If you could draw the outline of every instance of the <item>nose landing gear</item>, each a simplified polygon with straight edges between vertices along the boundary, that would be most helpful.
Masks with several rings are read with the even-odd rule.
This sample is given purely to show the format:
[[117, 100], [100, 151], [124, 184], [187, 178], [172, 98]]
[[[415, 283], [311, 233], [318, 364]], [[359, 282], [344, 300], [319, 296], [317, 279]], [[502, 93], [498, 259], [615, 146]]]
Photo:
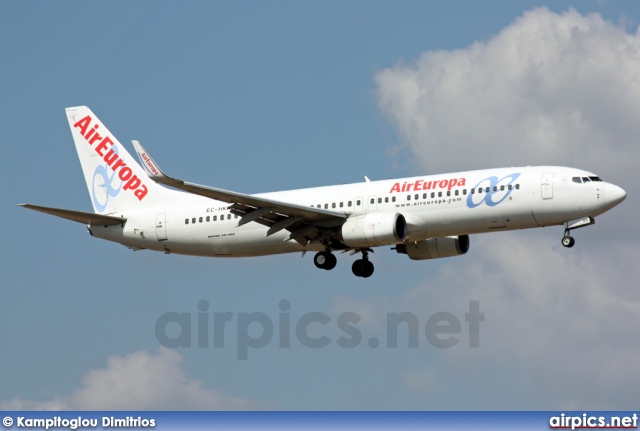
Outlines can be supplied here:
[[569, 234], [569, 230], [566, 230], [561, 242], [563, 246], [569, 248], [573, 247], [575, 243], [575, 239], [571, 236]]
[[584, 218], [568, 221], [564, 223], [565, 230], [564, 231], [564, 235], [561, 242], [564, 247], [570, 248], [575, 245], [575, 240], [570, 234], [571, 230], [591, 225], [595, 223], [595, 219], [591, 217], [582, 217]]

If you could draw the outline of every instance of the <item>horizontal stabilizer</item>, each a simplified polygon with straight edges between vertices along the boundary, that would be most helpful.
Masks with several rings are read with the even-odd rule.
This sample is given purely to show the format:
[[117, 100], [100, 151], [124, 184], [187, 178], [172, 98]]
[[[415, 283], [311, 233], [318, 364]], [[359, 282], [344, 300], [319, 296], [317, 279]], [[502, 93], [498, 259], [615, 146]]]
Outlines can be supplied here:
[[126, 218], [110, 216], [78, 211], [48, 207], [39, 206], [27, 204], [18, 204], [21, 206], [33, 210], [81, 223], [92, 225], [109, 226], [123, 224], [127, 220]]

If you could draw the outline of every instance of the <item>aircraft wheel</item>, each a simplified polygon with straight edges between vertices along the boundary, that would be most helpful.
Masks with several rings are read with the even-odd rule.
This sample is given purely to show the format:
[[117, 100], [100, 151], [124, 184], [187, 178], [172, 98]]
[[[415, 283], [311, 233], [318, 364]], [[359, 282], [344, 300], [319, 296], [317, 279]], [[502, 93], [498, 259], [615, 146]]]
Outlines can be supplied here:
[[365, 261], [362, 259], [357, 259], [352, 265], [352, 271], [354, 275], [358, 277], [362, 277], [365, 271]]
[[327, 251], [326, 256], [327, 254], [326, 259], [323, 269], [328, 270], [334, 269], [337, 263], [337, 259], [335, 255]]
[[374, 270], [374, 264], [367, 260], [365, 261], [364, 262], [364, 272], [362, 275], [363, 278], [367, 278], [369, 277], [373, 274]]
[[568, 235], [562, 238], [562, 245], [565, 247], [569, 248], [573, 247], [575, 243], [575, 239], [572, 237]]
[[314, 257], [314, 263], [316, 267], [321, 269], [330, 270], [335, 267], [337, 263], [337, 259], [332, 253], [328, 252], [318, 252]]
[[317, 268], [322, 269], [323, 269], [325, 264], [327, 260], [327, 257], [325, 252], [318, 252], [314, 257], [314, 263]]
[[355, 276], [359, 277], [368, 278], [373, 274], [374, 270], [374, 265], [370, 261], [363, 259], [359, 259], [353, 262], [352, 271]]

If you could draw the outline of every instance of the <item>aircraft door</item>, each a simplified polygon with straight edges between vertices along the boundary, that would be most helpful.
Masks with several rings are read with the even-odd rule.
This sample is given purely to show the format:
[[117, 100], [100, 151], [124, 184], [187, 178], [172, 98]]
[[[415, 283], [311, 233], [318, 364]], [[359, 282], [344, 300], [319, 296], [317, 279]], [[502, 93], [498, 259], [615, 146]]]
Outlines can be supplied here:
[[209, 246], [214, 255], [219, 256], [228, 256], [232, 254], [227, 246], [226, 240], [225, 235], [213, 235], [209, 236], [208, 240]]
[[485, 212], [484, 215], [486, 226], [491, 229], [495, 228], [499, 228], [506, 227], [506, 223], [504, 221], [501, 211], [497, 209], [493, 209]]
[[163, 241], [167, 240], [166, 221], [166, 213], [161, 213], [156, 215], [156, 233], [158, 241]]
[[377, 209], [377, 205], [376, 200], [377, 200], [376, 196], [369, 196], [368, 200], [367, 201], [367, 207], [368, 211], [376, 211]]
[[547, 172], [542, 175], [541, 186], [541, 193], [542, 199], [553, 199], [553, 180], [554, 172]]
[[357, 197], [354, 199], [355, 207], [355, 212], [359, 212], [363, 211], [363, 198], [361, 197]]

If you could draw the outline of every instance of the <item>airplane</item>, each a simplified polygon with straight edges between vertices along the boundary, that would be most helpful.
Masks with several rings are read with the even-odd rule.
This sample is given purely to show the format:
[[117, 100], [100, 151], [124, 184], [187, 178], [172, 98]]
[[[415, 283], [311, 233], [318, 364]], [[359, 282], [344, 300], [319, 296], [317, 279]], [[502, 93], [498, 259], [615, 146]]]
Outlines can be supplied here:
[[499, 168], [376, 181], [370, 181], [366, 176], [364, 182], [259, 194], [245, 194], [191, 183], [166, 175], [138, 141], [132, 141], [140, 163], [133, 158], [87, 106], [66, 108], [66, 113], [93, 206], [93, 213], [27, 204], [23, 207], [85, 224], [92, 236], [122, 244], [133, 250], [145, 249], [177, 254], [216, 257], [244, 257], [296, 252], [315, 252], [313, 260], [317, 268], [331, 270], [338, 264], [334, 251], [362, 255], [352, 263], [352, 274], [365, 279], [373, 274], [374, 266], [368, 257], [375, 247], [387, 246], [415, 261], [465, 255], [470, 247], [469, 235], [482, 233], [564, 225], [563, 246], [572, 247], [575, 242], [570, 231], [594, 224], [595, 217], [613, 208], [626, 198], [626, 191], [590, 172], [569, 167], [547, 166]]

